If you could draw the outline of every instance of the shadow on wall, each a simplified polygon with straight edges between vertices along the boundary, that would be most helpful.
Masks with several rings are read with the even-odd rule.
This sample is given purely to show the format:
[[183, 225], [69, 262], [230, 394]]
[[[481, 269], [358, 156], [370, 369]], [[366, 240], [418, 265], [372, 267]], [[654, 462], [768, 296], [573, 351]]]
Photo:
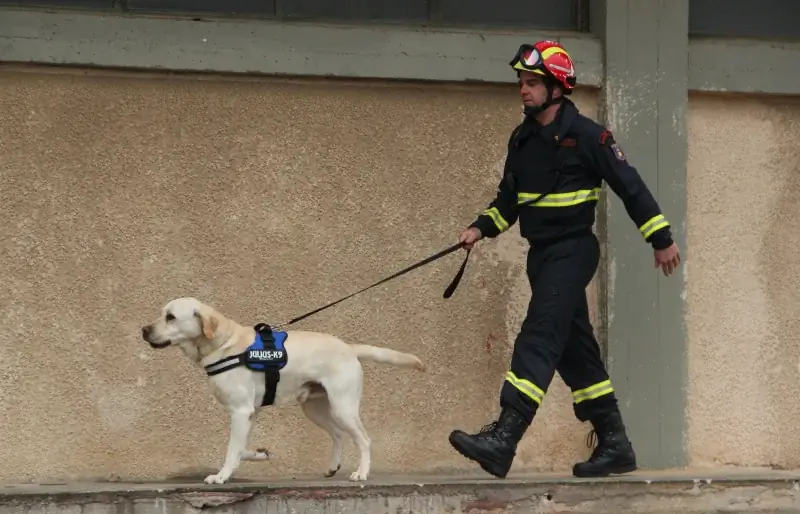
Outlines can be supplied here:
[[800, 440], [796, 437], [800, 421], [800, 291], [800, 232], [793, 227], [800, 216], [800, 146], [800, 98], [761, 98], [712, 95], [692, 95], [689, 116], [690, 143], [688, 192], [689, 196], [688, 237], [689, 241], [688, 308], [690, 387], [689, 428], [692, 463], [699, 466], [739, 465], [784, 468], [800, 468]]
[[[0, 270], [0, 324], [0, 387], [2, 391], [0, 437], [1, 480], [155, 479], [220, 466], [227, 438], [227, 421], [209, 394], [203, 374], [175, 352], [154, 353], [140, 340], [139, 329], [171, 297], [193, 294], [243, 323], [280, 322], [336, 299], [454, 243], [458, 233], [494, 196], [508, 134], [520, 117], [514, 88], [365, 84], [172, 78], [74, 72], [40, 73], [5, 70], [0, 77]], [[530, 293], [522, 269], [525, 249], [515, 232], [480, 246], [456, 295], [445, 302], [440, 296], [461, 262], [454, 255], [350, 300], [297, 325], [301, 328], [333, 332], [352, 342], [375, 343], [418, 354], [432, 371], [421, 376], [380, 366], [366, 366], [363, 420], [373, 439], [373, 472], [427, 472], [476, 469], [450, 449], [446, 436], [453, 427], [478, 428], [496, 412], [498, 388], [507, 364], [508, 340], [518, 326]], [[328, 438], [295, 410], [266, 410], [253, 432], [253, 445], [268, 446], [275, 458], [267, 464], [245, 463], [238, 478], [320, 473], [327, 462]], [[522, 447], [518, 469], [567, 468], [584, 452], [585, 429], [573, 419], [568, 392], [555, 380], [546, 418]], [[575, 100], [592, 114], [594, 96], [579, 92]], [[344, 466], [354, 466], [354, 455], [348, 442]]]
[[774, 99], [764, 103], [774, 123], [771, 157], [763, 160], [765, 170], [775, 178], [768, 196], [776, 194], [769, 218], [769, 228], [763, 235], [763, 245], [758, 257], [766, 272], [766, 286], [772, 337], [764, 337], [764, 356], [769, 364], [764, 379], [770, 390], [770, 411], [781, 430], [779, 436], [773, 427], [770, 431], [777, 439], [776, 447], [765, 464], [776, 468], [800, 468], [800, 440], [796, 437], [800, 423], [800, 401], [797, 396], [800, 386], [800, 290], [800, 231], [791, 229], [800, 217], [800, 124], [800, 98], [794, 98], [790, 101]]

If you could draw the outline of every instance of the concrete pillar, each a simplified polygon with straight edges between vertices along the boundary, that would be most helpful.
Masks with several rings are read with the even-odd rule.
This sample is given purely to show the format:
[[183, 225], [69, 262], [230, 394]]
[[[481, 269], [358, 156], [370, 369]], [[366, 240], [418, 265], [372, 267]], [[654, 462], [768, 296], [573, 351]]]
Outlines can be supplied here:
[[[605, 228], [604, 272], [601, 277], [601, 304], [605, 303], [604, 329], [609, 370], [642, 468], [663, 468], [681, 466], [685, 463], [686, 353], [686, 334], [684, 318], [684, 266], [677, 274], [667, 278], [654, 268], [653, 251], [643, 240], [620, 201], [607, 186], [601, 221]], [[685, 116], [687, 106], [688, 42], [688, 0], [607, 0], [593, 3], [593, 30], [603, 38], [605, 50], [605, 75], [602, 107], [605, 124], [611, 129], [631, 164], [636, 167], [657, 200], [670, 223], [685, 262], [686, 171], [687, 147]]]

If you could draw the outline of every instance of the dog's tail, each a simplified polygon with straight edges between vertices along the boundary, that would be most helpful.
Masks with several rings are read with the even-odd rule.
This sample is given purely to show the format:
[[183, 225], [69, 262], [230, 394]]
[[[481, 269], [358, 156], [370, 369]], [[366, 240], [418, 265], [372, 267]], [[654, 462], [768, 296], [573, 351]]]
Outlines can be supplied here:
[[425, 364], [415, 355], [385, 348], [362, 344], [350, 344], [351, 347], [359, 360], [363, 361], [374, 362], [402, 367], [414, 368], [420, 371], [425, 371]]

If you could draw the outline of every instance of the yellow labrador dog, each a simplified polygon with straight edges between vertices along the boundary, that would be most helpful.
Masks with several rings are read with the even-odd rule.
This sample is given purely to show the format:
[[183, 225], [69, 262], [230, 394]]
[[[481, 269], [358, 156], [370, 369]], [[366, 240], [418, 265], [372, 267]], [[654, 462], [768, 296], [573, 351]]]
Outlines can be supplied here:
[[[352, 438], [360, 454], [358, 469], [349, 476], [352, 481], [366, 481], [370, 470], [370, 439], [360, 419], [360, 402], [362, 394], [363, 374], [361, 362], [375, 362], [425, 371], [425, 365], [414, 355], [368, 345], [349, 344], [332, 335], [306, 331], [287, 331], [283, 349], [288, 357], [283, 368], [274, 395], [273, 406], [299, 405], [310, 420], [328, 433], [332, 440], [332, 452], [326, 476], [331, 477], [340, 469], [344, 433]], [[191, 360], [206, 369], [211, 365], [244, 353], [254, 341], [258, 332], [253, 327], [245, 326], [225, 317], [213, 308], [194, 298], [176, 298], [164, 306], [158, 319], [142, 328], [142, 337], [152, 348], [161, 349], [174, 345], [180, 347]], [[239, 365], [220, 373], [210, 374], [209, 379], [214, 397], [226, 408], [230, 416], [230, 435], [224, 464], [217, 474], [208, 476], [204, 482], [211, 484], [225, 484], [243, 460], [267, 460], [267, 451], [246, 449], [250, 431], [257, 412], [261, 409], [266, 387], [264, 373]]]

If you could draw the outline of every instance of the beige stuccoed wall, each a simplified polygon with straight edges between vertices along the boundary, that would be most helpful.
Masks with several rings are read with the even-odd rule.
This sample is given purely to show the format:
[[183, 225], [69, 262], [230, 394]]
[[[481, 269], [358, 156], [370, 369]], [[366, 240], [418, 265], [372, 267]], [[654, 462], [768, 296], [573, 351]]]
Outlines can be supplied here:
[[[151, 479], [204, 473], [219, 465], [228, 433], [224, 414], [207, 393], [203, 375], [174, 352], [152, 352], [138, 338], [138, 330], [170, 296], [195, 294], [244, 322], [281, 321], [352, 291], [447, 245], [493, 193], [508, 131], [519, 117], [515, 92], [508, 88], [231, 80], [9, 70], [0, 74], [0, 276], [0, 385], [1, 389], [0, 480], [95, 479]], [[800, 190], [800, 99], [691, 95], [689, 112], [687, 318], [689, 341], [689, 452], [692, 466], [800, 466], [800, 444], [794, 436], [800, 417], [800, 358], [796, 253], [800, 240], [792, 225], [800, 210], [793, 193]], [[496, 412], [496, 392], [529, 294], [522, 267], [524, 248], [513, 232], [480, 246], [454, 299], [440, 297], [460, 262], [455, 255], [305, 321], [301, 327], [335, 332], [349, 340], [375, 342], [418, 353], [431, 367], [425, 376], [368, 365], [363, 417], [373, 439], [375, 473], [474, 471], [445, 442], [451, 427], [477, 428]], [[239, 476], [251, 478], [320, 473], [327, 457], [327, 440], [295, 410], [267, 411], [259, 421], [252, 440], [273, 450], [271, 463], [244, 463]], [[572, 418], [568, 392], [557, 378], [536, 424], [523, 443], [515, 470], [563, 470], [584, 454], [585, 429]], [[575, 98], [583, 111], [595, 116], [596, 94], [580, 91]], [[348, 446], [347, 470], [356, 464]]]
[[800, 99], [692, 94], [688, 119], [689, 151], [688, 174], [688, 245], [689, 256], [687, 297], [689, 349], [689, 448], [694, 466], [726, 465], [800, 467], [800, 395], [800, 233], [795, 224], [800, 215]]
[[[189, 364], [178, 351], [152, 351], [139, 338], [140, 326], [155, 317], [161, 304], [174, 296], [195, 295], [244, 323], [279, 322], [333, 300], [455, 242], [456, 235], [493, 196], [509, 132], [520, 116], [515, 88], [234, 80], [10, 69], [0, 73], [0, 257], [0, 391], [0, 459], [0, 481], [92, 479], [155, 479], [204, 473], [220, 466], [227, 440], [227, 421], [207, 390], [203, 372]], [[497, 393], [528, 298], [521, 242], [515, 230], [480, 246], [456, 295], [446, 302], [440, 296], [460, 264], [459, 255], [449, 257], [298, 324], [301, 328], [334, 332], [349, 341], [376, 343], [418, 354], [430, 367], [426, 375], [367, 364], [363, 419], [373, 439], [374, 473], [479, 471], [451, 450], [446, 437], [453, 427], [477, 429], [497, 411]], [[328, 439], [295, 409], [264, 411], [253, 433], [253, 446], [267, 446], [274, 454], [271, 463], [245, 463], [237, 476], [251, 478], [322, 473], [327, 459]], [[588, 427], [574, 421], [567, 389], [557, 378], [538, 420], [520, 450], [515, 470], [568, 470], [574, 460], [589, 453], [583, 444]], [[596, 116], [596, 94], [579, 91], [574, 98], [587, 115]], [[348, 441], [345, 472], [355, 468], [352, 446]]]

